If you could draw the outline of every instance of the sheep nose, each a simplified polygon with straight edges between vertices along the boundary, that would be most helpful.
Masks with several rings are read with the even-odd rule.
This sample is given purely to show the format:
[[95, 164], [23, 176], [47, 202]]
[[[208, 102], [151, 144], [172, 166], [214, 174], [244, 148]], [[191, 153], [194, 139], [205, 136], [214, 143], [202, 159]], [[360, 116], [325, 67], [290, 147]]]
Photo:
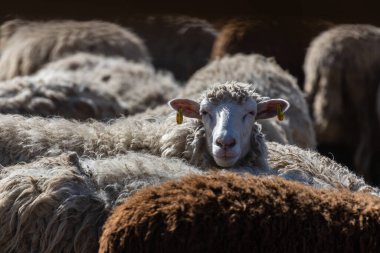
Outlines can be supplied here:
[[236, 140], [232, 137], [218, 137], [216, 140], [216, 142], [217, 146], [218, 146], [225, 149], [234, 147], [236, 143]]

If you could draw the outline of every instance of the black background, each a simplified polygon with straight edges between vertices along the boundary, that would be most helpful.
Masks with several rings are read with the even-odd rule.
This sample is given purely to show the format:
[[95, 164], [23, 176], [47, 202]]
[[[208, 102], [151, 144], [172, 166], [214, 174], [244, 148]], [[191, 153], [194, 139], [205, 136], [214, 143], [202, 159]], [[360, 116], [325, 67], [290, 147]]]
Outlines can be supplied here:
[[184, 14], [201, 17], [211, 20], [243, 15], [259, 17], [263, 16], [268, 17], [288, 16], [297, 17], [317, 17], [324, 18], [341, 23], [370, 23], [380, 25], [380, 20], [379, 7], [380, 1], [352, 1], [337, 0], [329, 1], [325, 0], [319, 1], [296, 0], [282, 1], [264, 0], [260, 1], [254, 0], [239, 0], [225, 1], [221, 0], [217, 1], [198, 0], [188, 1], [184, 0], [170, 1], [166, 0], [162, 1], [133, 0], [117, 1], [112, 0], [108, 1], [76, 1], [72, 0], [62, 1], [33, 0], [29, 1], [6, 1], [0, 0], [0, 21], [16, 18], [37, 19], [65, 19], [70, 18], [79, 20], [98, 19], [102, 19], [122, 23], [124, 18], [134, 14]]

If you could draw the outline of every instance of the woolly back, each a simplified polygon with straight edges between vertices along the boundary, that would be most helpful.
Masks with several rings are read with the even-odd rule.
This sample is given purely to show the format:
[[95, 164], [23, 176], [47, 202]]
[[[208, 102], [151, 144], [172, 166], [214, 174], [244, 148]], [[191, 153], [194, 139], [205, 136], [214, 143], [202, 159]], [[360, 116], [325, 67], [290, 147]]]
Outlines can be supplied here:
[[112, 56], [120, 56], [132, 61], [145, 62], [150, 62], [150, 57], [144, 43], [138, 36], [126, 29], [116, 24], [100, 21], [88, 21], [58, 20], [46, 22], [40, 22], [15, 20], [4, 23], [0, 28], [0, 34], [4, 31], [5, 35], [0, 37], [0, 41], [2, 50], [2, 55], [0, 63], [0, 80], [9, 79], [19, 75], [28, 75], [35, 72], [47, 63], [76, 52], [86, 52], [103, 55]]
[[376, 232], [380, 228], [379, 219], [380, 201], [374, 197], [362, 194], [353, 194], [345, 191], [318, 190], [303, 185], [277, 178], [242, 176], [227, 173], [219, 173], [211, 175], [187, 177], [177, 181], [168, 182], [157, 187], [142, 190], [116, 208], [105, 224], [100, 241], [100, 253], [131, 252], [224, 252], [379, 252], [380, 246], [378, 242], [380, 235]]

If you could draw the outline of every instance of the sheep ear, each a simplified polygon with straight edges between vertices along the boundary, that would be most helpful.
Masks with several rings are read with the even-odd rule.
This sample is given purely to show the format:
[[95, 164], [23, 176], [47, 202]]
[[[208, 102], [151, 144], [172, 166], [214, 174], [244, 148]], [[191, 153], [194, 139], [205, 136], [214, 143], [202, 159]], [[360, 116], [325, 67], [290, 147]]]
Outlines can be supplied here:
[[279, 114], [277, 109], [279, 105], [282, 114], [283, 113], [288, 110], [289, 106], [290, 106], [288, 102], [286, 100], [280, 99], [270, 99], [261, 102], [257, 104], [257, 114], [256, 119], [265, 119], [274, 117]]
[[178, 111], [181, 107], [183, 111], [183, 114], [185, 117], [194, 118], [200, 119], [201, 117], [199, 112], [200, 108], [200, 107], [199, 103], [189, 99], [172, 99], [174, 100], [170, 100], [168, 103], [169, 106], [176, 111]]

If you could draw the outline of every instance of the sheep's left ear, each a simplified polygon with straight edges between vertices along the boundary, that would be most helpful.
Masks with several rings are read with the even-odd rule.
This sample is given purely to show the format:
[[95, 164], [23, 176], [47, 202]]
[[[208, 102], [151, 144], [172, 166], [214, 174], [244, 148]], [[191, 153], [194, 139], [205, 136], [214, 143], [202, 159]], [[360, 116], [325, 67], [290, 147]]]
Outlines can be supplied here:
[[257, 114], [256, 119], [264, 119], [271, 118], [276, 116], [278, 112], [277, 109], [279, 105], [279, 107], [282, 113], [288, 110], [289, 106], [290, 106], [288, 102], [286, 100], [280, 99], [270, 99], [261, 102], [257, 104]]
[[178, 111], [181, 107], [183, 111], [183, 116], [191, 118], [195, 118], [200, 119], [201, 117], [199, 112], [200, 108], [200, 107], [199, 103], [189, 99], [173, 99], [168, 102], [169, 106], [176, 111]]

